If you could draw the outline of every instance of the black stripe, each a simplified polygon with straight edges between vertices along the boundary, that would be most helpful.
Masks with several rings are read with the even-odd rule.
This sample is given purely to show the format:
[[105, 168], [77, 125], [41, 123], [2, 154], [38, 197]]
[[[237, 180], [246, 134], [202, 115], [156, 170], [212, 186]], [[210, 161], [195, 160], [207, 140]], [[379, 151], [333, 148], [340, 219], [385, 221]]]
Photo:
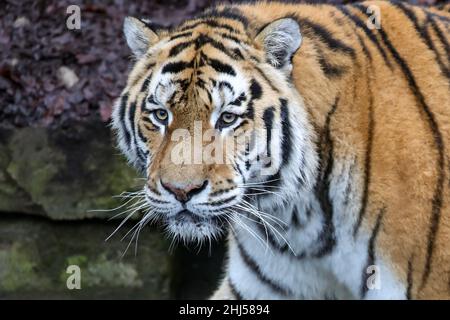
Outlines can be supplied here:
[[[447, 55], [447, 58], [449, 64], [450, 62], [450, 45], [446, 38], [436, 23], [433, 19], [429, 18], [431, 25], [438, 38], [442, 44]], [[446, 73], [447, 77], [450, 77], [449, 72], [449, 68], [446, 67], [447, 72]]]
[[[442, 73], [448, 78], [450, 77], [449, 71], [442, 61], [439, 51], [436, 49], [428, 31], [427, 32], [426, 26], [419, 26], [418, 20], [413, 10], [404, 4], [396, 1], [392, 3], [394, 3], [396, 7], [398, 7], [409, 19], [413, 24], [416, 31], [423, 40], [429, 49], [434, 52], [436, 62], [437, 62], [440, 68]], [[431, 22], [431, 17], [427, 15], [427, 22]]]
[[[251, 165], [249, 157], [250, 153], [250, 141], [247, 140], [249, 139], [246, 139], [245, 144], [244, 159], [245, 157], [245, 168], [248, 172], [251, 166]], [[240, 160], [242, 161], [241, 158]], [[245, 119], [244, 121], [246, 121]]]
[[448, 277], [448, 291], [450, 294], [450, 270], [447, 271]]
[[406, 296], [407, 300], [411, 300], [412, 298], [413, 279], [413, 257], [412, 255], [408, 261], [407, 274], [407, 285]]
[[368, 244], [367, 262], [364, 269], [362, 271], [362, 278], [360, 294], [362, 300], [366, 295], [369, 289], [367, 286], [367, 270], [369, 266], [375, 265], [376, 254], [375, 251], [375, 245], [377, 237], [386, 208], [384, 206], [379, 212], [377, 219], [370, 238]]
[[[209, 197], [211, 198], [216, 197], [229, 192], [232, 191], [233, 191], [237, 188], [233, 187], [231, 187], [229, 188], [220, 190], [210, 193]], [[233, 183], [232, 180], [231, 183]]]
[[[445, 176], [444, 145], [443, 138], [437, 122], [416, 82], [414, 77], [405, 60], [400, 55], [390, 41], [383, 29], [378, 29], [379, 32], [385, 44], [390, 51], [396, 61], [401, 68], [410, 87], [415, 96], [417, 101], [425, 115], [433, 135], [434, 141], [438, 154], [438, 162], [437, 166], [438, 176], [435, 190], [432, 202], [432, 211], [430, 219], [430, 225], [427, 237], [428, 240], [426, 261], [423, 274], [421, 287], [424, 287], [430, 274], [437, 232], [438, 231], [441, 214], [443, 198], [443, 185]], [[366, 7], [362, 5], [354, 5], [364, 13], [366, 9]]]
[[155, 98], [156, 97], [152, 94], [151, 94], [147, 97], [147, 101], [152, 104], [155, 105], [159, 105]]
[[234, 101], [230, 103], [232, 105], [241, 106], [242, 102], [244, 102], [248, 99], [247, 98], [245, 94], [246, 93], [241, 93], [238, 98], [234, 100]]
[[220, 33], [218, 33], [218, 37], [219, 36], [226, 39], [230, 40], [234, 42], [238, 45], [245, 44], [249, 45], [250, 44], [245, 38], [241, 39], [238, 38], [230, 34]]
[[244, 300], [243, 296], [242, 295], [237, 289], [233, 282], [230, 278], [228, 278], [228, 282], [230, 289], [231, 293], [232, 293], [236, 300]]
[[270, 176], [263, 182], [261, 184], [265, 185], [263, 186], [274, 187], [279, 186], [281, 183], [281, 178], [280, 171], [276, 171], [278, 172]]
[[163, 68], [161, 72], [164, 74], [165, 73], [178, 73], [188, 68], [192, 68], [193, 66], [193, 62], [187, 62], [181, 61], [179, 62], [167, 63]]
[[[345, 208], [346, 207], [347, 207], [349, 202], [352, 189], [352, 183], [351, 179], [348, 179], [346, 187], [344, 193], [345, 196], [343, 204]], [[356, 157], [355, 157], [349, 169], [349, 177], [355, 176], [354, 175], [354, 169], [356, 165]]]
[[337, 6], [336, 8], [342, 12], [342, 14], [343, 14], [355, 23], [355, 25], [362, 29], [370, 40], [373, 42], [382, 56], [385, 62], [391, 70], [392, 66], [383, 47], [381, 45], [377, 38], [361, 19], [357, 16], [351, 13], [350, 12], [345, 6]]
[[333, 37], [331, 32], [324, 26], [311, 21], [309, 19], [301, 17], [297, 17], [297, 19], [303, 32], [306, 34], [310, 34], [310, 31], [331, 49], [350, 55], [354, 58], [355, 56], [355, 50], [351, 47], [347, 45], [340, 40]]
[[266, 131], [266, 137], [267, 157], [270, 158], [271, 156], [271, 145], [272, 133], [274, 114], [274, 109], [273, 107], [269, 107], [264, 111], [263, 115], [263, 119]]
[[232, 7], [226, 7], [219, 10], [215, 8], [208, 10], [204, 13], [197, 17], [198, 18], [208, 19], [213, 18], [224, 18], [236, 21], [236, 22], [240, 22], [244, 28], [248, 26], [248, 20], [239, 10], [239, 9]]
[[[145, 143], [149, 142], [148, 141], [148, 139], [146, 138], [142, 132], [141, 127], [138, 122], [137, 129], [138, 135], [141, 140]], [[146, 101], [145, 97], [144, 97], [140, 106], [140, 112], [142, 117], [143, 110], [144, 112], [145, 110], [145, 105]], [[141, 121], [140, 123], [142, 123]]]
[[185, 26], [178, 30], [179, 31], [181, 32], [193, 29], [200, 25], [206, 25], [213, 28], [220, 28], [225, 29], [230, 32], [233, 33], [237, 33], [237, 31], [231, 26], [227, 24], [219, 23], [217, 21], [211, 20], [201, 20], [203, 21], [198, 21], [189, 25]]
[[145, 80], [143, 83], [142, 88], [141, 86], [140, 92], [146, 92], [148, 91], [148, 87], [151, 79], [151, 75], [149, 75]]
[[334, 149], [330, 126], [332, 116], [336, 113], [339, 100], [339, 97], [336, 97], [335, 101], [327, 115], [323, 131], [321, 136], [319, 148], [320, 148], [319, 161], [321, 169], [315, 187], [315, 193], [324, 217], [323, 227], [319, 236], [320, 246], [314, 255], [316, 257], [321, 257], [331, 252], [334, 247], [336, 242], [335, 235], [335, 229], [333, 221], [333, 211], [334, 211], [329, 194], [330, 185], [329, 187], [331, 173], [333, 168], [333, 149]]
[[281, 147], [282, 151], [282, 167], [286, 166], [289, 162], [291, 156], [292, 150], [292, 141], [291, 126], [289, 116], [289, 112], [287, 104], [287, 100], [283, 99], [280, 99], [281, 108], [280, 113], [281, 111], [282, 136], [283, 134]]
[[169, 41], [170, 41], [184, 37], [187, 37], [192, 36], [192, 32], [182, 32], [184, 33], [179, 33], [171, 36], [169, 39]]
[[304, 170], [305, 167], [306, 169], [305, 160], [305, 156], [303, 151], [300, 151], [301, 153], [299, 158], [301, 159], [300, 163], [301, 162], [299, 174], [297, 181], [299, 188], [301, 188], [305, 186], [306, 185], [306, 181], [307, 179], [306, 174]]
[[233, 130], [236, 131], [240, 128], [248, 124], [248, 121], [246, 120], [241, 121]]
[[242, 53], [238, 48], [234, 48], [233, 51], [234, 57], [235, 59], [239, 59], [243, 60], [244, 58], [243, 54]]
[[372, 61], [372, 57], [369, 50], [368, 49], [364, 41], [360, 35], [358, 34], [357, 33], [358, 40], [362, 48], [364, 53], [369, 60], [371, 63]]
[[155, 126], [151, 120], [147, 118], [144, 119], [149, 122], [154, 126], [152, 127], [148, 127], [150, 126], [146, 123], [143, 124], [144, 128], [145, 128], [149, 131], [158, 132], [159, 130], [159, 128]]
[[159, 196], [161, 196], [161, 193], [149, 183], [147, 183], [147, 188], [156, 195]]
[[254, 79], [252, 79], [250, 87], [251, 99], [253, 100], [260, 99], [262, 95], [262, 89], [259, 83]]
[[232, 66], [222, 62], [219, 60], [211, 58], [208, 58], [207, 63], [216, 71], [220, 73], [223, 73], [228, 74], [234, 76], [237, 74]]
[[219, 89], [222, 90], [225, 86], [232, 94], [234, 97], [234, 90], [232, 86], [229, 82], [225, 81], [220, 81], [218, 84]]
[[151, 194], [146, 193], [146, 197], [147, 197], [152, 201], [155, 203], [162, 204], [168, 204], [171, 203], [163, 200], [161, 200], [157, 199], [150, 195]]
[[235, 166], [233, 166], [238, 173], [239, 173], [243, 180], [245, 180], [245, 176], [244, 176], [242, 171], [238, 163], [237, 162]]
[[[357, 33], [357, 29], [355, 25], [351, 25], [352, 29], [354, 30], [354, 34], [357, 36], [358, 42], [359, 42], [364, 53], [369, 60], [370, 61], [372, 61], [372, 57], [366, 45], [363, 40], [363, 39], [359, 33]], [[335, 15], [335, 11], [331, 12], [332, 16], [334, 19], [335, 23], [342, 27], [344, 26], [344, 19], [340, 18], [337, 18]]]
[[207, 44], [208, 44], [225, 54], [232, 59], [236, 59], [236, 53], [231, 51], [227, 48], [220, 42], [204, 34], [200, 34], [196, 39], [191, 39], [185, 42], [179, 43], [172, 47], [169, 53], [169, 57], [173, 57], [179, 54], [191, 46], [195, 44], [195, 49], [198, 50]]
[[346, 69], [346, 67], [342, 66], [337, 66], [330, 64], [322, 54], [318, 54], [318, 61], [320, 65], [321, 69], [327, 77], [332, 78], [336, 78], [340, 77], [345, 73]]
[[200, 49], [202, 47], [207, 44], [208, 44], [225, 54], [232, 59], [235, 59], [235, 53], [230, 51], [229, 49], [225, 47], [222, 43], [206, 35], [202, 34], [196, 39], [195, 40], [196, 50]]
[[169, 52], [169, 57], [173, 57], [177, 55], [184, 50], [189, 47], [195, 44], [191, 41], [187, 41], [189, 42], [182, 42], [172, 47]]
[[247, 110], [244, 116], [252, 120], [254, 119], [254, 100], [260, 99], [262, 95], [262, 89], [259, 83], [254, 79], [251, 80], [250, 91], [250, 100], [247, 106]]
[[160, 30], [165, 29], [165, 26], [161, 24], [153, 22], [143, 19], [139, 19], [139, 21], [143, 23], [146, 27], [152, 30]]
[[292, 213], [291, 225], [295, 227], [295, 228], [299, 228], [302, 227], [302, 226], [299, 220], [298, 215], [298, 210], [296, 206], [294, 206]]
[[134, 143], [136, 154], [138, 158], [141, 163], [139, 164], [142, 166], [146, 163], [145, 158], [145, 157], [142, 152], [138, 145], [136, 137], [136, 125], [135, 120], [136, 106], [136, 102], [133, 102], [130, 104], [128, 118], [130, 122], [131, 127], [131, 131]]
[[279, 285], [262, 273], [260, 266], [253, 259], [245, 250], [239, 241], [236, 238], [237, 247], [242, 258], [244, 262], [253, 272], [258, 279], [263, 283], [270, 287], [274, 291], [279, 294], [284, 296], [288, 296], [292, 294], [290, 290]]
[[128, 101], [129, 97], [128, 93], [126, 93], [122, 95], [120, 104], [119, 109], [120, 107], [119, 118], [119, 122], [121, 126], [121, 131], [123, 132], [124, 136], [125, 143], [128, 149], [130, 148], [131, 138], [130, 134], [125, 124], [125, 118], [127, 106]]
[[369, 188], [371, 180], [371, 169], [372, 165], [371, 163], [372, 159], [371, 158], [373, 146], [374, 122], [373, 99], [373, 95], [370, 89], [369, 104], [368, 125], [367, 142], [364, 163], [364, 185], [360, 208], [353, 232], [353, 236], [356, 236], [361, 225], [366, 212], [368, 202], [369, 194]]
[[140, 127], [138, 125], [138, 130], [137, 128], [139, 138], [145, 143], [149, 142], [148, 141], [148, 140], [143, 134]]
[[422, 10], [433, 17], [441, 21], [448, 23], [450, 22], [450, 18], [446, 16], [441, 15], [434, 12], [430, 11], [425, 8], [422, 7]]
[[228, 203], [232, 201], [236, 198], [236, 195], [234, 195], [227, 198], [220, 200], [212, 202], [198, 203], [201, 205], [218, 206], [220, 206]]

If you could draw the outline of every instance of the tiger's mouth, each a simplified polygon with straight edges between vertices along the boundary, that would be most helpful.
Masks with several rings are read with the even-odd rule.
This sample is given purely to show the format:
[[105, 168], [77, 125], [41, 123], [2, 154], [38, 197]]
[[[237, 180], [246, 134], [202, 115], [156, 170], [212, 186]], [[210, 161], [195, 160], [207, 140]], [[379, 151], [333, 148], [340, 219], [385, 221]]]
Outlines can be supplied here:
[[167, 227], [169, 231], [173, 236], [182, 238], [184, 240], [202, 240], [206, 238], [215, 238], [224, 232], [227, 221], [224, 214], [218, 214], [211, 216], [203, 216], [189, 210], [185, 209], [173, 215], [165, 218]]

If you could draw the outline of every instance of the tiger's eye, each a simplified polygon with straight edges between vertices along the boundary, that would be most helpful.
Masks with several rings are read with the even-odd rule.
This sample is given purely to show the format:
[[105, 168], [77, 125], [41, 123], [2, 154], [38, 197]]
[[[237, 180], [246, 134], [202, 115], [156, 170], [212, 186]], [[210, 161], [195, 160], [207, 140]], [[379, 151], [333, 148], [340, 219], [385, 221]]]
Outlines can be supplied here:
[[236, 120], [237, 116], [235, 114], [229, 113], [226, 112], [221, 115], [221, 120], [222, 120], [224, 124], [231, 124]]
[[168, 113], [167, 111], [162, 109], [159, 109], [154, 112], [155, 116], [156, 117], [158, 121], [165, 123], [167, 121], [168, 117]]

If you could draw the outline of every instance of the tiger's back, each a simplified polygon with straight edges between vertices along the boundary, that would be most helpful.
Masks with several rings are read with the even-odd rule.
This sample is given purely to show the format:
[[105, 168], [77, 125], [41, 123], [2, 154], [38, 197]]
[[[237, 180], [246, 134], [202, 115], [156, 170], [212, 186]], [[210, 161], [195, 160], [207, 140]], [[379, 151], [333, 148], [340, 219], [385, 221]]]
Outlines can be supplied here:
[[[328, 176], [336, 194], [343, 192], [344, 202], [354, 201], [353, 206], [343, 208], [355, 214], [352, 232], [356, 240], [358, 232], [367, 232], [370, 236], [368, 240], [368, 264], [376, 264], [376, 256], [381, 255], [390, 261], [398, 277], [407, 284], [407, 298], [450, 298], [450, 292], [450, 103], [449, 13], [428, 8], [414, 7], [398, 2], [371, 1], [353, 5], [340, 6], [267, 3], [239, 6], [239, 10], [262, 24], [287, 16], [294, 16], [299, 22], [304, 38], [302, 46], [294, 57], [293, 80], [315, 125], [323, 135], [329, 134], [332, 145], [331, 158], [323, 162], [334, 162]], [[350, 174], [354, 176], [343, 187], [338, 180], [346, 173], [346, 163], [351, 163]], [[380, 14], [380, 30], [370, 18], [376, 13]], [[332, 109], [337, 98], [337, 106]]]

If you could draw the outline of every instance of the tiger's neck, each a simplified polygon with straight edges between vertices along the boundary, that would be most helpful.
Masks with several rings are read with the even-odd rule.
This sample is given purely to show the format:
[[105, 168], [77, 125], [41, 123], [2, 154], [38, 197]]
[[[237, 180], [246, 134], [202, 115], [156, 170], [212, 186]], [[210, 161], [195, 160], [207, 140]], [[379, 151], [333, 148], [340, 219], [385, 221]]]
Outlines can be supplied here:
[[[302, 146], [301, 154], [293, 156], [291, 165], [281, 170], [282, 185], [280, 190], [288, 195], [284, 202], [276, 195], [257, 199], [257, 206], [264, 212], [271, 213], [288, 226], [287, 230], [277, 230], [293, 245], [296, 255], [306, 255], [319, 256], [324, 254], [334, 246], [333, 237], [334, 231], [329, 229], [337, 215], [344, 212], [344, 202], [341, 196], [331, 196], [347, 188], [356, 177], [349, 174], [350, 166], [355, 165], [358, 141], [351, 141], [366, 135], [368, 127], [368, 108], [362, 107], [369, 104], [368, 95], [361, 94], [368, 81], [365, 65], [368, 61], [357, 61], [349, 49], [340, 59], [336, 59], [340, 63], [335, 65], [325, 64], [322, 57], [324, 53], [317, 49], [320, 45], [313, 39], [307, 39], [294, 58], [294, 69], [292, 75], [292, 81], [299, 95], [296, 102], [295, 95], [290, 98], [293, 109], [306, 114], [310, 140], [306, 143], [298, 143], [304, 133], [304, 123], [293, 121], [293, 130], [301, 133], [294, 134], [292, 144]], [[307, 185], [285, 182], [300, 167], [303, 174], [307, 175]], [[276, 236], [276, 231], [272, 239], [273, 245], [277, 245], [282, 249], [288, 250], [284, 240]], [[339, 123], [351, 123], [355, 126], [337, 130]], [[308, 237], [313, 233], [317, 237]], [[345, 159], [339, 155], [347, 155]], [[302, 229], [300, 233], [294, 231]]]

